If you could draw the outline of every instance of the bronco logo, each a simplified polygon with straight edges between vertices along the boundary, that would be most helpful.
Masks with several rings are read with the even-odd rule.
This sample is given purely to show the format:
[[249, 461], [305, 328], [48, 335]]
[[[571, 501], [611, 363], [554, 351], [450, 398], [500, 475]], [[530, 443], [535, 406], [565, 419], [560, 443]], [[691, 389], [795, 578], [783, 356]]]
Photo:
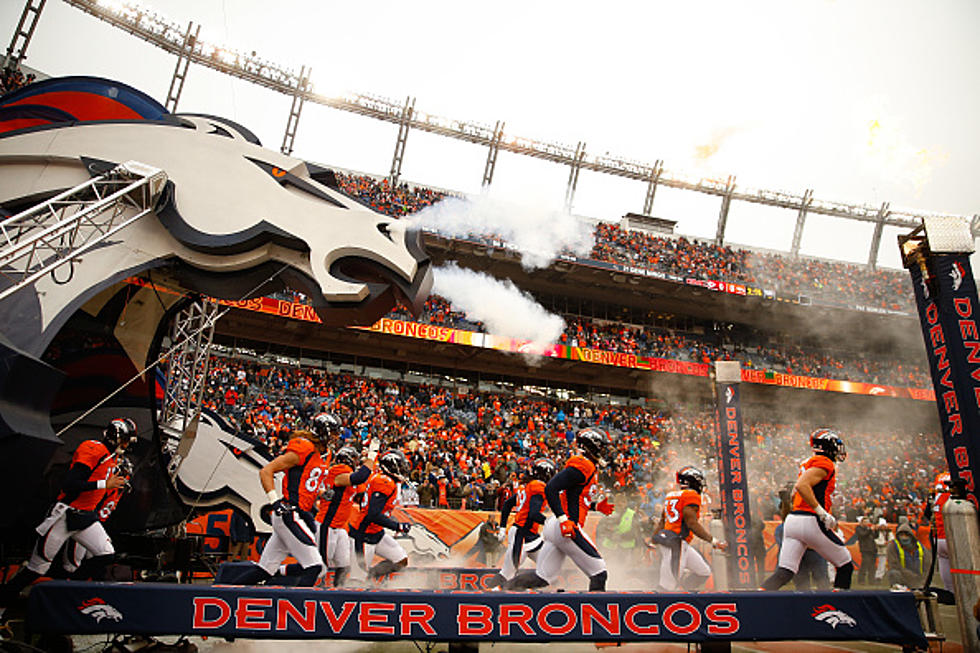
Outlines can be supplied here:
[[814, 608], [812, 615], [816, 620], [821, 621], [830, 625], [835, 629], [840, 623], [854, 628], [858, 624], [854, 618], [842, 611], [837, 610], [834, 606], [827, 604]]
[[118, 622], [123, 619], [122, 613], [112, 606], [108, 604], [100, 598], [96, 597], [85, 601], [79, 607], [80, 612], [93, 617], [98, 623], [105, 619], [110, 619], [113, 621]]

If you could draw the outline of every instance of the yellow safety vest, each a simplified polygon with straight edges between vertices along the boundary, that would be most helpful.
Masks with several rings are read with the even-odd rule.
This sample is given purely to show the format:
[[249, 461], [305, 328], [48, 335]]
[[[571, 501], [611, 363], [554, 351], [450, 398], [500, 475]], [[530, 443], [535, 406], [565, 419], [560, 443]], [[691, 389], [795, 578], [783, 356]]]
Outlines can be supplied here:
[[[916, 540], [916, 544], [918, 548], [919, 556], [919, 565], [920, 569], [919, 572], [922, 576], [924, 565], [923, 560], [924, 554], [922, 544]], [[901, 567], [905, 569], [905, 557], [904, 548], [900, 542], [896, 541], [899, 554]]]

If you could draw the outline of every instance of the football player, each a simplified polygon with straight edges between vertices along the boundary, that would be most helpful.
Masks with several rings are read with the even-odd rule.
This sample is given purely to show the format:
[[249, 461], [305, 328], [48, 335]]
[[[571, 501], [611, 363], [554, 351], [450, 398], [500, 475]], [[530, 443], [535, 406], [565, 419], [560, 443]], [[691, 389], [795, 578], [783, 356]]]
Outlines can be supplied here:
[[536, 561], [537, 553], [544, 543], [540, 535], [541, 526], [545, 521], [543, 510], [546, 502], [545, 493], [546, 484], [556, 473], [556, 464], [550, 458], [540, 458], [535, 460], [529, 472], [530, 480], [504, 503], [500, 517], [501, 531], [505, 532], [505, 527], [510, 514], [514, 507], [518, 507], [513, 524], [506, 532], [509, 543], [501, 569], [493, 582], [495, 586], [509, 587], [522, 563], [529, 556]]
[[936, 553], [937, 563], [944, 588], [950, 592], [954, 591], [953, 586], [950, 561], [943, 516], [943, 507], [950, 498], [951, 494], [950, 489], [951, 477], [948, 471], [938, 474], [935, 482], [934, 493], [926, 507], [926, 519], [932, 516], [937, 539], [936, 544]]
[[697, 591], [711, 576], [711, 568], [700, 552], [689, 544], [695, 535], [718, 549], [724, 550], [727, 545], [714, 539], [700, 522], [701, 495], [705, 482], [704, 473], [696, 467], [686, 466], [676, 472], [676, 482], [680, 489], [669, 492], [666, 496], [657, 534], [654, 539], [660, 548], [661, 554], [660, 587], [665, 591], [676, 591], [680, 586], [689, 591]]
[[353, 468], [359, 461], [359, 454], [353, 447], [345, 446], [337, 451], [321, 482], [319, 509], [315, 519], [317, 526], [317, 545], [321, 556], [328, 569], [335, 569], [334, 586], [341, 586], [350, 570], [352, 545], [348, 533], [348, 524], [355, 487], [367, 481], [370, 475], [370, 469], [362, 464], [355, 472]]
[[[386, 529], [405, 534], [410, 530], [410, 523], [395, 521], [390, 515], [399, 494], [399, 483], [404, 481], [410, 468], [407, 459], [400, 450], [388, 450], [377, 458], [375, 471], [367, 481], [361, 508], [350, 528], [350, 534], [353, 539], [356, 562], [352, 569], [351, 577], [361, 581], [366, 578], [379, 579], [408, 565], [408, 557], [403, 548]], [[376, 554], [385, 559], [376, 565], [370, 566]]]
[[[125, 478], [125, 484], [119, 487], [108, 489], [100, 502], [96, 507], [95, 511], [100, 522], [105, 523], [113, 513], [122, 497], [130, 488], [129, 483], [133, 475], [133, 466], [129, 459], [124, 456], [119, 456], [114, 469], [112, 473]], [[75, 539], [69, 539], [65, 544], [62, 565], [63, 569], [70, 574], [74, 573], [81, 565], [84, 560], [93, 557], [93, 553], [87, 549]]]
[[596, 428], [584, 428], [577, 432], [575, 439], [577, 453], [569, 458], [564, 469], [546, 484], [545, 496], [553, 515], [546, 520], [542, 532], [544, 541], [536, 562], [536, 569], [519, 573], [510, 583], [511, 587], [519, 589], [543, 587], [555, 581], [566, 558], [570, 558], [589, 579], [589, 591], [604, 591], [607, 579], [606, 564], [595, 545], [583, 530], [589, 510], [593, 507], [607, 516], [614, 511], [614, 505], [603, 498], [596, 503], [594, 495], [598, 493], [597, 468], [605, 464], [603, 457], [606, 446], [606, 436]]
[[831, 498], [836, 485], [836, 463], [846, 459], [846, 449], [843, 441], [837, 432], [826, 428], [819, 428], [810, 434], [810, 445], [815, 453], [802, 464], [792, 497], [792, 510], [784, 520], [784, 537], [776, 571], [762, 583], [762, 590], [778, 590], [796, 574], [805, 551], [810, 548], [836, 567], [835, 588], [850, 589], [853, 565], [850, 553], [836, 532], [837, 520], [831, 513]]
[[[326, 450], [326, 441], [314, 432], [299, 430], [289, 442], [284, 452], [264, 466], [259, 473], [260, 482], [271, 504], [271, 517], [272, 534], [264, 548], [259, 562], [241, 573], [236, 582], [243, 585], [256, 584], [270, 579], [287, 555], [293, 556], [301, 567], [299, 573], [287, 576], [283, 584], [312, 587], [325, 567], [316, 544], [316, 527], [312, 510], [319, 492], [323, 469], [320, 454]], [[275, 476], [283, 473], [281, 485], [282, 496], [276, 491]]]
[[68, 539], [75, 540], [92, 555], [72, 575], [73, 579], [103, 579], [107, 567], [114, 557], [114, 549], [96, 511], [107, 492], [123, 487], [127, 480], [114, 472], [117, 458], [137, 439], [137, 427], [130, 418], [116, 418], [104, 428], [101, 440], [86, 440], [77, 446], [62, 484], [62, 489], [44, 521], [35, 529], [40, 536], [26, 566], [5, 585], [0, 596], [0, 608], [6, 607], [24, 588], [48, 572], [55, 556]]

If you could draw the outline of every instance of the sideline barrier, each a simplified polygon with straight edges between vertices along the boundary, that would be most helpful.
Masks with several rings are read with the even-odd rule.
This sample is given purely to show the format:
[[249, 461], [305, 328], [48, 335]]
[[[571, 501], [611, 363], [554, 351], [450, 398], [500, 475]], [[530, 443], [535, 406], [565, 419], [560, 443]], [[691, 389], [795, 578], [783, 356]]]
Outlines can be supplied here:
[[548, 642], [558, 637], [568, 641], [619, 642], [648, 641], [671, 642], [815, 640], [866, 640], [923, 646], [927, 645], [911, 592], [720, 593], [702, 594], [445, 592], [374, 590], [332, 590], [268, 587], [92, 583], [53, 581], [35, 585], [30, 596], [27, 623], [33, 632], [63, 634], [123, 634], [213, 636], [255, 639], [409, 640], [443, 642]]

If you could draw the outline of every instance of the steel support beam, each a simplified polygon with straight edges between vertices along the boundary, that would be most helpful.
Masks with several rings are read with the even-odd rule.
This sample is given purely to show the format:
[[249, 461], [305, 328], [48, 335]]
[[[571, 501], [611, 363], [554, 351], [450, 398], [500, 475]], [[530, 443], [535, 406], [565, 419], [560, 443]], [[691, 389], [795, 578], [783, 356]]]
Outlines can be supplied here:
[[26, 51], [35, 30], [46, 0], [28, 0], [26, 3], [5, 55], [3, 69], [16, 70], [26, 57]]
[[141, 163], [130, 161], [15, 215], [0, 221], [0, 274], [9, 285], [0, 294], [2, 300], [65, 265], [72, 266], [76, 260], [135, 221], [152, 212], [168, 178], [163, 171]]
[[570, 164], [570, 173], [565, 196], [565, 209], [570, 212], [571, 210], [582, 164], [585, 157], [586, 147], [586, 143], [580, 141], [577, 143], [574, 156]]
[[869, 252], [868, 265], [871, 269], [875, 270], [885, 221], [888, 216], [890, 203], [884, 201], [878, 212], [876, 222], [871, 241]]
[[487, 187], [491, 184], [494, 172], [505, 123], [501, 121], [497, 121], [494, 128], [493, 135], [488, 147], [488, 154], [483, 177], [482, 186]]
[[281, 148], [281, 152], [286, 155], [291, 155], [293, 150], [296, 133], [301, 112], [308, 89], [311, 70], [303, 66], [300, 73], [295, 92], [292, 98], [291, 107]]
[[175, 317], [171, 330], [169, 346], [171, 350], [167, 363], [167, 374], [164, 400], [160, 410], [159, 423], [180, 433], [182, 443], [195, 435], [201, 410], [203, 393], [208, 380], [208, 368], [215, 323], [220, 316], [218, 303], [210, 298], [198, 297], [182, 309]]
[[177, 54], [177, 60], [164, 107], [171, 113], [175, 113], [188, 71], [190, 60], [190, 54], [193, 50], [198, 39], [200, 30], [200, 24], [194, 29], [194, 22], [189, 22], [184, 36], [182, 45]]
[[727, 179], [719, 213], [715, 240], [715, 244], [719, 246], [723, 245], [727, 223], [728, 214], [733, 193], [735, 189], [735, 176], [729, 175]]
[[393, 159], [389, 179], [392, 189], [396, 186], [400, 177], [410, 123], [414, 114], [415, 98], [407, 97], [401, 112], [401, 117], [398, 123], [399, 127]]
[[798, 209], [797, 217], [793, 235], [790, 253], [794, 258], [798, 257], [808, 210], [813, 200], [813, 189], [807, 189], [804, 193]]
[[652, 215], [654, 201], [658, 183], [664, 169], [662, 160], [658, 159], [650, 170], [649, 180], [647, 186], [642, 214], [646, 215]]

